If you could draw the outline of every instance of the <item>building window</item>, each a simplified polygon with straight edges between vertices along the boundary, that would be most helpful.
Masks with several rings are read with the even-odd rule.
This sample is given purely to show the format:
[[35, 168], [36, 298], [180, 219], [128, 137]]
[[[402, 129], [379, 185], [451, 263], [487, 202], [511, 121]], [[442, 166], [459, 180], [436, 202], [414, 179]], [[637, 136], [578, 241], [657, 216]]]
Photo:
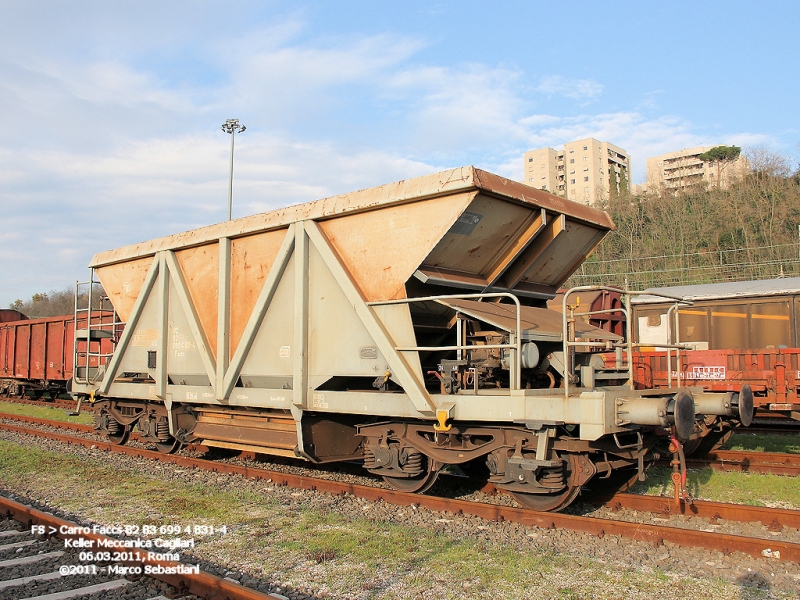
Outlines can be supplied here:
[[584, 190], [584, 191], [587, 195], [589, 191], [589, 187], [585, 187]]
[[587, 172], [589, 169], [589, 167], [584, 167], [583, 170], [585, 172]]
[[576, 182], [576, 179], [570, 179], [570, 183], [573, 184], [577, 183]]
[[545, 165], [542, 165], [541, 168], [541, 170], [544, 170], [545, 169]]
[[534, 178], [532, 177], [528, 179], [530, 180], [528, 181], [533, 182], [534, 180]]
[[570, 149], [572, 150], [569, 150], [569, 152], [570, 154], [574, 153], [574, 150]]
[[570, 164], [573, 164], [575, 161], [575, 159], [573, 158], [571, 159], [570, 160]]
[[588, 146], [583, 146], [583, 150], [586, 151], [588, 150]]
[[543, 190], [547, 190], [547, 185], [545, 184], [546, 185], [542, 185], [541, 189]]
[[588, 161], [588, 156], [584, 156], [584, 161]]
[[529, 157], [528, 160], [528, 162], [532, 162], [530, 163], [534, 162], [534, 161], [533, 157]]
[[546, 175], [542, 175], [541, 178], [542, 179], [546, 179], [547, 177]]
[[587, 176], [585, 176], [584, 179], [585, 182], [588, 182], [589, 181], [589, 177]]
[[575, 169], [571, 169], [570, 172], [570, 174], [575, 174], [576, 170], [575, 172]]

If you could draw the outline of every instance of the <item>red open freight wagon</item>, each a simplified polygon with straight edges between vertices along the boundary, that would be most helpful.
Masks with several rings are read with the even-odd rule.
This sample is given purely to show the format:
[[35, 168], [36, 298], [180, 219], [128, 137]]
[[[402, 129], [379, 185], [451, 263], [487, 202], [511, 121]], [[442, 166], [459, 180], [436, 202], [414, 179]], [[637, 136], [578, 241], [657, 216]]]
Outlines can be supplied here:
[[[48, 395], [52, 398], [67, 391], [69, 382], [73, 376], [76, 348], [74, 343], [75, 327], [75, 315], [29, 319], [16, 311], [1, 311], [0, 319], [14, 312], [17, 320], [0, 322], [0, 394], [15, 396], [32, 395], [37, 398]], [[110, 354], [113, 350], [113, 337], [91, 341], [99, 345], [99, 354]], [[109, 311], [92, 311], [92, 323], [97, 324], [103, 321], [113, 322], [113, 313]], [[86, 316], [77, 318], [79, 335], [78, 353], [85, 353], [86, 342], [80, 342], [80, 331], [86, 329]]]

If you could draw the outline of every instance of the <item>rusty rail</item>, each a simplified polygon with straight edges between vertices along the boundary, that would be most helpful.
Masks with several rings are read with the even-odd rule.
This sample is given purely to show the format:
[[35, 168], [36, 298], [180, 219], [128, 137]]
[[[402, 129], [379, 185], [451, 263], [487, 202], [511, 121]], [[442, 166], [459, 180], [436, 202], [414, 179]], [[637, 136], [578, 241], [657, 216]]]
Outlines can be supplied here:
[[[719, 451], [709, 453], [705, 458], [687, 458], [687, 466], [696, 469], [707, 467], [723, 471], [741, 471], [793, 476], [800, 474], [800, 454], [775, 453], [748, 451]], [[28, 423], [62, 428], [84, 433], [90, 433], [95, 432], [93, 426], [62, 421], [56, 421], [23, 415], [18, 415], [0, 412], [0, 419], [8, 419]], [[137, 435], [133, 434], [133, 439], [137, 439]], [[666, 460], [663, 465], [667, 465]]]
[[[280, 600], [280, 596], [259, 592], [205, 572], [170, 574], [169, 570], [175, 570], [180, 566], [186, 564], [165, 560], [157, 560], [142, 552], [140, 560], [131, 559], [120, 562], [126, 566], [145, 565], [167, 569], [166, 573], [150, 573], [149, 575], [176, 588], [182, 593], [191, 593], [209, 600], [219, 599], [236, 600]], [[114, 538], [89, 531], [77, 524], [0, 496], [0, 510], [6, 516], [27, 525], [37, 524], [55, 528], [56, 536], [62, 539], [84, 539], [93, 541], [95, 547], [99, 547], [98, 542], [112, 540]]]
[[792, 476], [800, 475], [800, 454], [774, 453], [751, 451], [716, 450], [702, 457], [691, 457], [686, 459], [687, 467], [692, 468], [710, 467], [716, 470], [725, 471], [735, 471], [763, 473]]
[[[31, 405], [46, 408], [71, 409], [75, 409], [77, 405], [77, 401], [71, 400], [55, 399], [57, 400], [32, 400], [31, 399], [0, 395], [0, 401], [5, 402]], [[91, 410], [91, 407], [86, 406], [83, 410]]]
[[58, 421], [24, 415], [19, 415], [8, 413], [4, 413], [0, 412], [0, 419], [14, 420], [25, 423], [60, 428], [83, 433], [95, 433], [94, 426], [87, 424], [75, 423], [67, 421]]
[[796, 510], [772, 508], [695, 500], [690, 505], [682, 502], [677, 506], [672, 497], [649, 496], [626, 493], [619, 493], [606, 500], [598, 500], [598, 502], [613, 510], [626, 509], [654, 513], [668, 516], [673, 515], [678, 515], [690, 517], [707, 518], [712, 522], [723, 520], [741, 522], [759, 522], [767, 526], [770, 531], [780, 531], [784, 526], [800, 530], [800, 511]]
[[382, 501], [402, 506], [417, 505], [433, 510], [472, 515], [489, 520], [504, 520], [548, 529], [556, 527], [601, 536], [614, 535], [658, 545], [669, 542], [682, 546], [692, 546], [729, 553], [737, 551], [759, 558], [764, 550], [778, 551], [782, 560], [800, 563], [800, 543], [763, 539], [645, 524], [556, 513], [547, 513], [482, 503], [413, 494], [360, 485], [327, 480], [174, 455], [166, 455], [158, 452], [35, 430], [33, 432], [21, 427], [0, 423], [0, 428], [21, 433], [30, 433], [51, 439], [151, 459], [156, 459], [182, 466], [200, 468], [215, 472], [236, 474], [253, 479], [269, 480], [274, 484], [335, 494], [350, 494], [369, 501]]

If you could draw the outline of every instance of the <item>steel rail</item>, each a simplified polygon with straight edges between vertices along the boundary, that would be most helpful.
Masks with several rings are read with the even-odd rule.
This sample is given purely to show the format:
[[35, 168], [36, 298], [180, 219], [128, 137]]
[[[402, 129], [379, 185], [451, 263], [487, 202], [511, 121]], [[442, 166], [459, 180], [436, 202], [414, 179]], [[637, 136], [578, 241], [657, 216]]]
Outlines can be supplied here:
[[800, 475], [800, 454], [774, 453], [751, 451], [743, 451], [715, 450], [702, 457], [690, 457], [686, 459], [687, 467], [692, 468], [710, 467], [716, 470], [725, 471], [735, 471], [765, 473], [780, 475], [795, 476]]
[[690, 504], [683, 502], [676, 504], [673, 498], [625, 493], [618, 493], [607, 499], [587, 500], [587, 502], [601, 504], [615, 511], [624, 509], [648, 512], [667, 516], [676, 515], [687, 517], [708, 518], [713, 524], [720, 520], [754, 523], [759, 522], [767, 526], [769, 531], [780, 532], [785, 527], [800, 529], [800, 511], [796, 510], [732, 504], [700, 500], [695, 500]]
[[[206, 599], [251, 600], [279, 600], [282, 596], [262, 593], [229, 580], [223, 579], [206, 572], [172, 574], [168, 570], [176, 570], [181, 566], [186, 567], [186, 564], [149, 557], [146, 553], [125, 553], [141, 555], [139, 560], [132, 558], [119, 562], [128, 566], [148, 565], [155, 568], [162, 568], [168, 571], [163, 573], [155, 572], [147, 575], [175, 587], [182, 593], [191, 593]], [[54, 528], [55, 536], [61, 539], [77, 539], [92, 540], [94, 547], [101, 547], [97, 542], [104, 543], [116, 539], [87, 530], [82, 526], [4, 497], [0, 497], [0, 510], [7, 517], [28, 525], [36, 524]]]
[[96, 433], [94, 426], [87, 424], [75, 423], [67, 421], [59, 421], [24, 415], [18, 415], [10, 413], [6, 413], [0, 412], [0, 419], [13, 420], [25, 423], [65, 429], [82, 433]]
[[[697, 468], [710, 467], [717, 470], [728, 471], [739, 471], [791, 476], [800, 475], [800, 455], [796, 454], [775, 453], [747, 451], [715, 451], [710, 453], [705, 457], [691, 458], [685, 459], [689, 468]], [[0, 412], [0, 419], [5, 419], [34, 424], [61, 428], [83, 433], [91, 433], [95, 431], [93, 426], [89, 425], [58, 421]], [[137, 435], [133, 433], [133, 439], [140, 439]]]
[[[70, 409], [75, 409], [77, 406], [77, 401], [71, 400], [64, 400], [60, 399], [52, 400], [31, 400], [26, 398], [22, 398], [9, 396], [4, 396], [0, 395], [0, 403], [5, 402], [20, 404], [25, 404], [47, 408]], [[84, 408], [88, 410], [89, 406]]]
[[[788, 509], [773, 508], [695, 500], [690, 504], [683, 502], [676, 504], [673, 498], [669, 497], [623, 493], [617, 493], [610, 497], [601, 494], [585, 496], [582, 501], [591, 504], [602, 504], [613, 510], [625, 509], [641, 511], [664, 515], [679, 515], [689, 517], [707, 518], [714, 522], [720, 519], [741, 522], [760, 522], [769, 527], [770, 531], [780, 531], [783, 526], [800, 529], [800, 511]], [[21, 422], [58, 427], [85, 433], [94, 433], [94, 428], [90, 425], [53, 421], [39, 418], [0, 413], [0, 419], [13, 419]], [[778, 455], [777, 461], [785, 457], [800, 463], [800, 455]], [[482, 491], [493, 493], [500, 491], [491, 484], [487, 484]]]
[[[155, 459], [187, 467], [201, 468], [214, 472], [237, 474], [252, 479], [268, 480], [275, 485], [285, 485], [299, 489], [307, 489], [339, 495], [348, 494], [370, 501], [382, 501], [401, 506], [421, 506], [432, 510], [472, 515], [489, 520], [514, 522], [548, 529], [559, 528], [600, 536], [615, 535], [659, 546], [665, 542], [720, 551], [727, 554], [737, 551], [759, 558], [766, 549], [780, 553], [780, 560], [800, 563], [800, 543], [764, 539], [654, 525], [556, 513], [549, 513], [455, 499], [427, 496], [348, 483], [339, 482], [199, 459], [164, 454], [153, 451], [34, 430], [32, 434], [60, 441], [151, 459]], [[32, 433], [24, 428], [0, 423], [0, 428], [21, 433]]]

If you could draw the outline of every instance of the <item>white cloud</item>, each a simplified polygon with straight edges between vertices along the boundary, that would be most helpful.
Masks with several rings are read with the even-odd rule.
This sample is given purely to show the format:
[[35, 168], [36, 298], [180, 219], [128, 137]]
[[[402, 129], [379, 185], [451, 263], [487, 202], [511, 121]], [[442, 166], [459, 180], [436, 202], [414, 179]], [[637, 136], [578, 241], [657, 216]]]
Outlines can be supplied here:
[[601, 95], [603, 90], [603, 86], [596, 82], [588, 79], [573, 79], [558, 75], [550, 75], [542, 78], [536, 89], [540, 92], [549, 96], [561, 96], [581, 101], [585, 104], [587, 104]]
[[[218, 129], [225, 118], [238, 117], [249, 129], [237, 138], [233, 216], [240, 216], [470, 163], [515, 179], [521, 175], [523, 151], [591, 136], [620, 145], [632, 154], [635, 180], [643, 179], [645, 157], [702, 143], [770, 144], [759, 134], [722, 135], [712, 140], [687, 119], [655, 113], [650, 95], [637, 110], [589, 112], [584, 106], [604, 98], [602, 83], [563, 74], [544, 77], [531, 87], [528, 72], [512, 66], [448, 62], [427, 57], [427, 40], [391, 33], [331, 37], [310, 32], [302, 11], [253, 24], [234, 20], [217, 23], [212, 10], [193, 3], [164, 10], [188, 13], [178, 32], [172, 33], [169, 19], [151, 22], [157, 5], [148, 5], [146, 10], [97, 8], [106, 15], [88, 26], [69, 9], [56, 3], [53, 18], [38, 28], [0, 25], [0, 201], [5, 232], [0, 240], [0, 305], [85, 278], [85, 267], [93, 253], [223, 220], [226, 216], [229, 138]], [[24, 3], [14, 4], [15, 22], [28, 23]]]

